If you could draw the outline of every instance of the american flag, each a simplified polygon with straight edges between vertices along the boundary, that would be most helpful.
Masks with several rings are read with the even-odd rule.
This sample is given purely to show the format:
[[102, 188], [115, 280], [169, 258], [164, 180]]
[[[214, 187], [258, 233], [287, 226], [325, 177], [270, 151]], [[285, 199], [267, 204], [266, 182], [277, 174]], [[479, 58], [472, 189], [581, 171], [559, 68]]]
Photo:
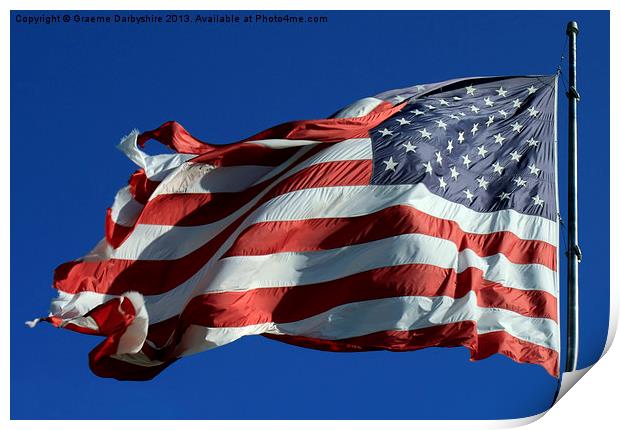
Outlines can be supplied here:
[[[284, 123], [235, 144], [211, 145], [196, 139], [175, 121], [143, 134], [132, 132], [119, 146], [139, 167], [106, 214], [106, 236], [87, 256], [57, 267], [53, 281], [58, 294], [45, 321], [80, 332], [105, 336], [105, 340], [90, 353], [90, 366], [97, 375], [122, 379], [150, 379], [180, 357], [224, 345], [244, 336], [258, 334], [295, 345], [331, 351], [408, 351], [435, 346], [468, 348], [474, 361], [499, 352], [517, 362], [538, 364], [557, 377], [559, 361], [558, 262], [555, 75], [458, 79], [395, 90], [362, 99], [326, 119]], [[147, 155], [141, 148], [152, 138], [174, 149], [174, 154]]]

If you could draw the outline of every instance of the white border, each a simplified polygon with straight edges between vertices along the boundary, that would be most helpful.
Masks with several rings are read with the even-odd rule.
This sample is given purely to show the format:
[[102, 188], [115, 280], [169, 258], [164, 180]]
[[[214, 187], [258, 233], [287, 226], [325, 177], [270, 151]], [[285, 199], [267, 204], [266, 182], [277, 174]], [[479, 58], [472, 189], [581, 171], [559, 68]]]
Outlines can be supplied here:
[[[560, 203], [559, 192], [558, 145], [558, 74], [556, 74], [554, 81], [554, 156], [555, 191], [556, 225], [556, 268], [558, 268], [556, 275], [556, 290], [558, 294], [556, 306], [558, 319], [558, 324], [560, 328], [560, 359], [565, 347], [564, 337], [561, 329], [562, 325], [561, 314], [561, 305], [562, 301], [561, 286], [562, 266], [560, 259]], [[561, 376], [562, 370], [562, 362], [561, 358], [558, 362], [559, 371]]]
[[[282, 0], [266, 0], [259, 2], [234, 0], [213, 4], [197, 0], [181, 0], [174, 2], [159, 0], [127, 0], [95, 0], [85, 3], [67, 0], [55, 1], [36, 0], [25, 2], [9, 0], [1, 23], [2, 65], [0, 72], [0, 92], [3, 96], [0, 106], [3, 124], [10, 125], [10, 14], [10, 10], [198, 10], [206, 8], [211, 10], [371, 10], [377, 7], [377, 3], [366, 0], [324, 0], [291, 2]], [[619, 295], [618, 287], [611, 289], [609, 333], [605, 349], [606, 356], [597, 364], [586, 382], [551, 409], [545, 419], [534, 424], [532, 428], [564, 427], [569, 428], [597, 424], [597, 428], [610, 428], [617, 419], [615, 413], [617, 409], [616, 392], [619, 380], [620, 354], [617, 347], [608, 354], [617, 326]], [[618, 105], [618, 42], [620, 38], [617, 12], [618, 8], [616, 0], [591, 0], [587, 2], [574, 0], [554, 1], [549, 0], [542, 6], [540, 0], [527, 0], [498, 2], [447, 0], [413, 3], [407, 0], [388, 0], [381, 3], [383, 10], [395, 10], [412, 9], [412, 5], [417, 10], [563, 10], [611, 10], [611, 101], [610, 118], [619, 118]], [[468, 428], [477, 429], [510, 427], [530, 423], [545, 414], [517, 420], [479, 421], [322, 421], [321, 426], [375, 428], [378, 424], [398, 428]], [[45, 421], [9, 421], [10, 373], [9, 354], [5, 352], [0, 358], [2, 366], [0, 407], [3, 427], [29, 429], [47, 426]], [[4, 287], [10, 285], [9, 265], [10, 217], [6, 204], [4, 210], [0, 212], [2, 217], [0, 238], [3, 242], [0, 271]], [[175, 428], [204, 428], [205, 422], [199, 421], [115, 421], [114, 425], [125, 425], [132, 428], [164, 429]], [[619, 173], [617, 168], [618, 154], [618, 121], [611, 121], [611, 144], [610, 161], [611, 197], [617, 197]], [[311, 421], [253, 421], [251, 426], [260, 429], [288, 428], [292, 425], [301, 428], [313, 428], [318, 424]], [[79, 428], [108, 429], [110, 421], [54, 421], [50, 426], [61, 426], [66, 429]], [[10, 179], [10, 146], [5, 144], [0, 159], [0, 180], [6, 185]], [[9, 345], [10, 330], [9, 326], [10, 300], [2, 300], [2, 314], [5, 322], [2, 326], [5, 347]], [[611, 285], [618, 286], [618, 249], [611, 246], [610, 255]], [[248, 421], [210, 421], [208, 425], [220, 428], [236, 428]], [[3, 142], [10, 142], [10, 129], [6, 126], [2, 128]], [[610, 215], [618, 213], [618, 202], [611, 198]], [[618, 239], [618, 227], [612, 222], [610, 238]]]

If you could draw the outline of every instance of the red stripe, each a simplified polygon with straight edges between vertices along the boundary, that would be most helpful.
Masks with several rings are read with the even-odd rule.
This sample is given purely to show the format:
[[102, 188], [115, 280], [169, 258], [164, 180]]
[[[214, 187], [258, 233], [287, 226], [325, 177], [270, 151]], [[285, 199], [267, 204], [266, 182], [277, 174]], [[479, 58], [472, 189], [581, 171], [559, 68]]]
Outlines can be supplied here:
[[559, 355], [557, 351], [522, 340], [502, 331], [498, 331], [479, 335], [479, 346], [476, 351], [472, 351], [471, 360], [481, 360], [490, 356], [496, 353], [500, 353], [507, 356], [513, 360], [520, 363], [528, 363], [541, 365], [549, 374], [555, 377], [559, 377]]
[[485, 234], [465, 233], [456, 222], [432, 216], [409, 206], [399, 205], [386, 208], [367, 215], [344, 218], [326, 218], [290, 221], [265, 222], [254, 224], [245, 229], [223, 257], [262, 255], [284, 252], [303, 252], [333, 249], [355, 244], [365, 243], [398, 235], [416, 233], [427, 235], [449, 240], [455, 243], [460, 251], [470, 249], [482, 257], [503, 253], [512, 263], [523, 264], [541, 264], [556, 271], [556, 247], [544, 241], [519, 239], [514, 233], [506, 231]]
[[153, 343], [156, 347], [161, 348], [167, 345], [175, 346], [171, 339], [172, 336], [178, 331], [179, 323], [179, 314], [172, 317], [156, 323], [150, 324], [147, 335], [147, 340]]
[[235, 144], [218, 147], [206, 153], [199, 155], [192, 160], [193, 163], [200, 163], [209, 164], [217, 167], [250, 165], [261, 166], [277, 166], [284, 162], [294, 155], [301, 147], [297, 147], [279, 148], [277, 149], [254, 143], [237, 143]]
[[518, 339], [503, 331], [484, 334], [477, 334], [475, 322], [460, 322], [410, 331], [384, 331], [347, 339], [335, 340], [328, 340], [285, 335], [263, 334], [268, 338], [302, 347], [337, 352], [353, 352], [379, 350], [388, 350], [398, 352], [413, 351], [429, 347], [448, 347], [465, 346], [471, 351], [471, 361], [484, 359], [493, 354], [500, 353], [520, 363], [539, 364], [551, 375], [555, 377], [559, 375], [559, 357], [557, 351]]
[[282, 149], [274, 149], [251, 141], [273, 139], [304, 140], [312, 140], [322, 142], [336, 142], [353, 138], [366, 137], [368, 130], [379, 124], [389, 117], [403, 109], [405, 103], [390, 107], [384, 106], [362, 117], [345, 119], [341, 118], [310, 120], [288, 122], [271, 128], [239, 142], [226, 145], [212, 145], [195, 138], [176, 122], [172, 121], [163, 124], [158, 128], [141, 134], [138, 138], [138, 144], [143, 147], [148, 140], [154, 139], [180, 153], [201, 154], [192, 161], [208, 163], [218, 166], [225, 165], [252, 164], [256, 165], [257, 158], [267, 160], [277, 153], [281, 153]]
[[459, 322], [407, 331], [383, 331], [345, 339], [331, 340], [288, 335], [263, 334], [263, 336], [285, 343], [308, 348], [334, 352], [355, 352], [379, 350], [390, 350], [396, 352], [413, 351], [429, 347], [451, 347], [464, 346], [472, 349], [476, 342], [477, 333], [476, 328], [476, 323], [472, 321]]
[[160, 373], [177, 359], [176, 358], [170, 359], [162, 364], [150, 366], [143, 366], [122, 361], [109, 356], [97, 356], [94, 349], [89, 355], [89, 364], [92, 371], [96, 376], [107, 378], [113, 378], [119, 380], [140, 381], [152, 379]]
[[138, 201], [139, 203], [146, 204], [152, 194], [159, 185], [161, 183], [158, 181], [153, 181], [149, 179], [143, 169], [139, 169], [130, 177], [129, 181], [130, 191], [134, 199]]
[[212, 293], [193, 298], [184, 309], [181, 318], [184, 323], [212, 327], [238, 327], [271, 322], [284, 323], [305, 319], [348, 303], [402, 296], [418, 296], [431, 297], [446, 296], [457, 299], [462, 297], [471, 291], [475, 291], [479, 307], [507, 309], [529, 317], [549, 318], [557, 321], [556, 298], [549, 293], [541, 291], [513, 289], [484, 279], [482, 271], [476, 268], [469, 268], [458, 275], [455, 270], [420, 264], [410, 264], [371, 270], [330, 281], [308, 285], [252, 289], [247, 291]]
[[201, 154], [191, 160], [195, 163], [204, 163], [216, 166], [256, 165], [275, 166], [280, 164], [288, 159], [299, 150], [299, 147], [293, 147], [277, 149], [254, 143], [237, 143], [226, 145], [212, 145], [201, 141], [192, 136], [179, 124], [175, 122], [167, 122], [157, 129], [143, 133], [138, 138], [138, 145], [143, 146], [149, 139], [154, 139], [180, 153]]
[[[336, 352], [355, 352], [379, 350], [398, 352], [414, 351], [430, 347], [453, 347], [464, 346], [470, 350], [472, 362], [483, 359], [495, 353], [500, 353], [520, 363], [539, 364], [552, 376], [559, 377], [559, 356], [556, 351], [518, 339], [503, 331], [477, 335], [475, 322], [467, 321], [408, 331], [385, 331], [336, 341], [295, 336], [263, 334], [268, 338], [298, 346], [314, 349]], [[152, 366], [141, 366], [125, 362], [106, 356], [93, 359], [94, 353], [90, 353], [90, 367], [97, 376], [126, 380], [147, 380], [153, 378], [177, 359], [173, 357], [160, 365]]]
[[111, 208], [108, 208], [106, 213], [105, 230], [105, 234], [106, 240], [112, 247], [117, 248], [119, 247], [133, 230], [135, 228], [132, 226], [130, 227], [115, 223], [112, 217], [112, 212]]
[[[230, 215], [245, 205], [268, 187], [281, 178], [281, 175], [237, 193], [162, 194], [157, 196], [146, 205], [135, 224], [146, 224], [192, 226], [202, 225], [216, 222]], [[372, 163], [367, 160], [356, 160], [354, 161], [333, 161], [310, 166], [285, 179], [272, 189], [260, 199], [260, 204], [280, 195], [297, 190], [331, 186], [352, 185], [368, 185], [372, 171]]]
[[[540, 365], [552, 376], [559, 377], [559, 356], [556, 351], [514, 337], [503, 331], [481, 334], [477, 334], [475, 321], [460, 322], [408, 331], [386, 331], [340, 340], [329, 340], [286, 335], [263, 334], [267, 338], [294, 345], [314, 349], [336, 352], [355, 352], [381, 350], [400, 352], [414, 351], [430, 347], [453, 347], [464, 346], [470, 350], [472, 361], [482, 360], [496, 353], [503, 354], [517, 362]], [[152, 379], [178, 358], [168, 358], [163, 364], [152, 366], [140, 366], [115, 359], [108, 356], [97, 356], [93, 350], [89, 356], [91, 369], [97, 376], [126, 380], [145, 380]]]
[[[160, 182], [150, 180], [143, 169], [139, 169], [129, 178], [129, 187], [130, 193], [135, 200], [142, 204], [146, 204], [154, 191], [159, 186]], [[111, 215], [111, 208], [108, 208], [106, 213], [105, 226], [105, 236], [106, 240], [111, 246], [115, 248], [119, 247], [133, 230], [133, 227], [128, 227], [114, 222]]]

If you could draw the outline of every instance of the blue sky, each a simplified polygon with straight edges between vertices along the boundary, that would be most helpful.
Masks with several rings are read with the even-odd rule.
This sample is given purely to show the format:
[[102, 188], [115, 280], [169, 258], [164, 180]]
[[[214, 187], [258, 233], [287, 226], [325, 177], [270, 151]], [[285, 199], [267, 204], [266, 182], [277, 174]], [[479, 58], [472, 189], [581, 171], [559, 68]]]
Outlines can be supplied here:
[[[34, 330], [25, 329], [23, 321], [45, 314], [55, 293], [50, 287], [55, 266], [85, 254], [103, 235], [105, 210], [135, 168], [115, 147], [120, 137], [134, 128], [149, 130], [168, 120], [176, 120], [203, 140], [219, 143], [232, 142], [284, 121], [325, 117], [350, 102], [389, 89], [465, 76], [540, 74], [553, 74], [565, 44], [565, 24], [572, 19], [579, 21], [580, 159], [580, 235], [584, 258], [581, 268], [581, 333], [580, 368], [594, 363], [602, 352], [608, 326], [609, 291], [609, 15], [605, 12], [311, 12], [328, 17], [328, 23], [303, 25], [289, 24], [166, 24], [150, 25], [78, 24], [28, 25], [11, 21], [11, 418], [16, 419], [149, 419], [270, 418], [431, 419], [516, 418], [535, 414], [549, 408], [557, 383], [539, 366], [519, 365], [500, 355], [472, 364], [465, 348], [431, 349], [408, 353], [383, 352], [340, 354], [298, 348], [259, 337], [248, 337], [227, 346], [180, 360], [152, 381], [139, 383], [100, 379], [89, 372], [87, 354], [101, 339], [41, 325]], [[566, 218], [566, 100], [559, 96], [560, 197], [562, 213]]]

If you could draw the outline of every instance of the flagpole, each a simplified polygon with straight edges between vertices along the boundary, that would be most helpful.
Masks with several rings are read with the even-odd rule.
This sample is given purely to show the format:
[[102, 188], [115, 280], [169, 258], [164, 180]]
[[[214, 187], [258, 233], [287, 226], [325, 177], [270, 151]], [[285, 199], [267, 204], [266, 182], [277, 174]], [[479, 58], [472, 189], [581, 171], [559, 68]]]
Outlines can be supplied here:
[[580, 98], [577, 88], [576, 79], [576, 42], [579, 31], [577, 22], [572, 21], [567, 24], [566, 32], [569, 38], [569, 89], [567, 96], [569, 101], [568, 118], [568, 136], [569, 140], [568, 157], [568, 253], [568, 284], [567, 305], [568, 309], [567, 320], [567, 351], [565, 371], [570, 372], [577, 370], [579, 331], [578, 265], [581, 260], [581, 253], [578, 243], [578, 194], [577, 187], [578, 183], [577, 172], [578, 159], [577, 148], [577, 103]]

